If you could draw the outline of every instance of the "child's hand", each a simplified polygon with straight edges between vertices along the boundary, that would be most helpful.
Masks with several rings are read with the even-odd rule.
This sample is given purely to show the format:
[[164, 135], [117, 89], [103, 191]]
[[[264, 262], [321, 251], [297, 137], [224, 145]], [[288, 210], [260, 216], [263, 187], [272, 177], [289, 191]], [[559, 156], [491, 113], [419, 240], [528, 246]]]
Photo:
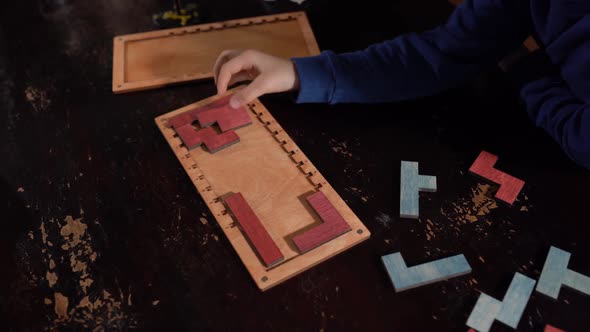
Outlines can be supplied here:
[[226, 93], [228, 87], [236, 83], [244, 81], [252, 81], [249, 85], [235, 93], [230, 100], [230, 106], [236, 108], [243, 105], [264, 94], [290, 91], [299, 89], [299, 81], [293, 61], [277, 57], [254, 50], [226, 50], [221, 53], [217, 59], [213, 69], [218, 94]]

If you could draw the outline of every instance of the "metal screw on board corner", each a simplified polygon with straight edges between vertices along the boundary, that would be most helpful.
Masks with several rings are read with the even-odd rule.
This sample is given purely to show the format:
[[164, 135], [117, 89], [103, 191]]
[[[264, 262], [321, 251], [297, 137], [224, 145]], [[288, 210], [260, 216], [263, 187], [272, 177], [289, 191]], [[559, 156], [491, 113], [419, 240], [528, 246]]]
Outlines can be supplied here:
[[263, 283], [264, 282], [268, 281], [268, 278], [265, 276], [264, 275], [261, 279]]
[[357, 232], [357, 234], [362, 234], [363, 232], [363, 230], [362, 229], [358, 229]]

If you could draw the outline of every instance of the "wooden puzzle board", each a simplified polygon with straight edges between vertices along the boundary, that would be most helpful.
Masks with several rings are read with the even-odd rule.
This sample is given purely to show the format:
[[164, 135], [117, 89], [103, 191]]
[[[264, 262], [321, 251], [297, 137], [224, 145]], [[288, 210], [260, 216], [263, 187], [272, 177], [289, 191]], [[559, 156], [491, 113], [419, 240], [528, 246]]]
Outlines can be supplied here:
[[[223, 96], [215, 96], [157, 117], [155, 121], [167, 141], [259, 288], [266, 290], [369, 238], [370, 232], [297, 146], [258, 99], [246, 107], [253, 124], [234, 130], [241, 137], [239, 142], [215, 153], [211, 153], [201, 147], [189, 151], [173, 129], [168, 126], [167, 120], [183, 112], [212, 103]], [[240, 191], [261, 221], [285, 257], [284, 261], [269, 268], [262, 263], [226, 209], [220, 197]], [[299, 253], [292, 242], [293, 237], [321, 223], [320, 218], [305, 201], [305, 197], [317, 190], [322, 191], [350, 226], [352, 230], [303, 254]]]
[[217, 57], [225, 49], [257, 49], [278, 56], [288, 58], [315, 55], [319, 54], [319, 48], [304, 11], [289, 13], [233, 20], [185, 27], [118, 36], [114, 37], [113, 60], [113, 92], [120, 93], [154, 88], [177, 83], [213, 77], [212, 68]]

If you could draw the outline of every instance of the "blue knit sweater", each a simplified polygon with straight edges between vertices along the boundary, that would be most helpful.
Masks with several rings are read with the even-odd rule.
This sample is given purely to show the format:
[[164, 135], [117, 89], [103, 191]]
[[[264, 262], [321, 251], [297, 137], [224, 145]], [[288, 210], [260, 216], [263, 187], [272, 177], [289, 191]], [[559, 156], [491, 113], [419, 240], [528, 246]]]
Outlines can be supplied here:
[[445, 24], [429, 31], [404, 35], [369, 47], [361, 51], [339, 54], [327, 50], [317, 56], [293, 59], [299, 76], [301, 87], [297, 97], [298, 103], [371, 103], [392, 102], [434, 94], [455, 86], [474, 76], [485, 66], [496, 63], [508, 53], [518, 48], [530, 34], [541, 44], [543, 54], [549, 59], [548, 68], [531, 70], [535, 76], [519, 85], [520, 93], [531, 119], [557, 142], [569, 157], [590, 170], [590, 0], [468, 0], [457, 8]]

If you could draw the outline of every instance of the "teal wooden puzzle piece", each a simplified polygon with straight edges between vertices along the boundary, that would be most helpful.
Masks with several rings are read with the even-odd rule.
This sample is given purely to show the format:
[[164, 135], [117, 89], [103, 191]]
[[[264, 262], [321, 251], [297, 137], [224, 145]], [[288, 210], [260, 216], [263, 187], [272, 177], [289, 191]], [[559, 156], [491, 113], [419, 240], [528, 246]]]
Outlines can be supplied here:
[[401, 161], [400, 196], [400, 217], [418, 219], [419, 215], [419, 191], [435, 192], [437, 189], [435, 176], [420, 175], [418, 169], [419, 164], [416, 162]]
[[480, 332], [489, 331], [492, 325], [499, 313], [502, 307], [502, 302], [499, 301], [489, 296], [482, 294], [479, 298], [468, 319], [467, 325], [475, 330]]
[[562, 285], [571, 288], [587, 295], [590, 295], [590, 278], [567, 268], [571, 254], [568, 252], [555, 247], [551, 246], [546, 260], [543, 267], [536, 289], [536, 291], [548, 296], [554, 299], [558, 299], [559, 293]]
[[508, 289], [502, 302], [499, 301], [483, 293], [480, 296], [467, 321], [467, 326], [481, 332], [488, 332], [495, 320], [505, 324], [510, 327], [516, 329], [533, 290], [536, 282], [532, 279], [519, 273], [516, 273]]
[[466, 274], [471, 272], [471, 268], [464, 256], [462, 254], [415, 266], [410, 268], [407, 267], [400, 253], [398, 253], [382, 256], [382, 261], [387, 271], [395, 289], [398, 292], [428, 284], [434, 283], [443, 280]]

